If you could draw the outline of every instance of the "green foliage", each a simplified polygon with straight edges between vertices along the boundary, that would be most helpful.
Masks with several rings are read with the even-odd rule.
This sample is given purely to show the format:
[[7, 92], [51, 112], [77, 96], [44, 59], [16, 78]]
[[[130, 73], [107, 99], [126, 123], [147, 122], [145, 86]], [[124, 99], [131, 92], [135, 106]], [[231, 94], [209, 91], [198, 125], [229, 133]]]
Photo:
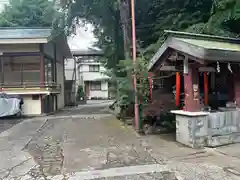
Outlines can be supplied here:
[[98, 40], [96, 46], [104, 51], [104, 58], [102, 58], [102, 62], [106, 65], [106, 67], [110, 69], [115, 67], [118, 63], [120, 59], [124, 59], [123, 40], [121, 25], [120, 18], [120, 14], [118, 6], [117, 0], [101, 0], [103, 1], [95, 0], [76, 0], [76, 2], [69, 5], [68, 8], [68, 14], [67, 25], [70, 33], [75, 31], [77, 24], [83, 25], [86, 23], [90, 23], [94, 26], [95, 30], [94, 29], [94, 34]]
[[79, 85], [77, 91], [77, 99], [78, 101], [83, 100], [84, 100], [85, 97], [84, 94], [83, 86]]
[[145, 56], [142, 56], [137, 59], [137, 64], [133, 65], [131, 60], [121, 60], [117, 66], [118, 68], [118, 72], [123, 74], [122, 76], [117, 76], [113, 73], [110, 70], [110, 73], [108, 74], [111, 78], [111, 84], [115, 84], [115, 88], [110, 90], [115, 94], [116, 94], [116, 98], [119, 105], [122, 106], [127, 106], [133, 103], [134, 101], [135, 92], [133, 88], [132, 79], [126, 78], [126, 74], [124, 74], [128, 71], [135, 72], [137, 79], [137, 94], [140, 101], [141, 99], [141, 103], [146, 103], [148, 100], [149, 94], [148, 73], [147, 67], [148, 61], [143, 57]]
[[0, 27], [51, 27], [55, 29], [53, 30], [63, 30], [64, 26], [65, 26], [65, 22], [63, 22], [64, 17], [63, 13], [59, 12], [55, 7], [55, 1], [41, 0], [10, 0], [9, 5], [6, 5], [0, 17]]
[[[145, 43], [147, 44], [143, 47], [146, 48], [146, 53], [147, 57], [151, 57], [157, 50], [161, 45], [165, 39], [164, 30], [172, 30], [183, 31], [190, 26], [196, 24], [200, 23], [207, 22], [211, 14], [212, 0], [200, 0], [202, 1], [196, 0], [153, 0], [152, 3], [147, 2], [153, 6], [148, 10], [152, 17], [150, 21], [141, 23], [150, 24], [151, 22], [151, 26], [144, 28], [146, 34], [149, 32], [147, 31], [154, 32], [147, 35], [149, 37], [152, 36], [152, 38], [149, 42]], [[143, 9], [146, 7], [140, 7]]]
[[233, 37], [238, 37], [240, 34], [240, 29], [239, 25], [240, 21], [240, 1], [236, 0], [215, 0], [212, 5], [211, 11], [211, 15], [207, 22], [205, 23], [197, 24], [192, 26], [187, 29], [188, 32], [192, 32], [203, 33], [214, 35], [224, 36]]
[[129, 71], [136, 70], [138, 77], [144, 77], [141, 83], [138, 82], [138, 92], [140, 97], [147, 97], [147, 80], [145, 76], [147, 72], [146, 65], [151, 57], [158, 49], [166, 38], [164, 31], [167, 29], [181, 31], [185, 31], [197, 33], [203, 33], [235, 37], [240, 35], [240, 0], [137, 0], [135, 12], [136, 20], [137, 45], [138, 49], [143, 49], [144, 56], [138, 57], [138, 62], [134, 68], [130, 60], [121, 61], [124, 57], [123, 38], [121, 26], [119, 0], [76, 0], [68, 5], [68, 28], [70, 32], [74, 32], [76, 25], [81, 22], [86, 23], [91, 23], [95, 28], [94, 34], [98, 40], [96, 46], [104, 51], [104, 56], [101, 60], [106, 66], [109, 71], [108, 74], [111, 78], [113, 87], [117, 87], [114, 91], [120, 104], [130, 104], [133, 102], [134, 92], [132, 86], [132, 80], [128, 78]]

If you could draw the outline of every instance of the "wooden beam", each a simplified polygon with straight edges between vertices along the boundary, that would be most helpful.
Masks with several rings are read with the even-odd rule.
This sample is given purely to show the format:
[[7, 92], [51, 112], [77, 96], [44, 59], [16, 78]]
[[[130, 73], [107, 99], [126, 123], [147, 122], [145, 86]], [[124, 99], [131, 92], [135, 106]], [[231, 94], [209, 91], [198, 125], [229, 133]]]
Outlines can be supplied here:
[[175, 71], [173, 72], [178, 71], [175, 66], [171, 66], [165, 65], [167, 66], [163, 65], [165, 66], [160, 67], [160, 71]]
[[24, 56], [40, 56], [41, 52], [4, 52], [2, 56], [4, 57], [8, 57], [19, 56], [19, 57]]
[[212, 67], [200, 67], [199, 70], [199, 72], [216, 72], [216, 69]]
[[185, 56], [185, 58], [183, 64], [184, 67], [183, 68], [184, 74], [188, 74], [189, 67], [188, 60], [189, 62], [188, 56]]
[[204, 103], [206, 107], [208, 104], [208, 100], [209, 100], [208, 96], [209, 90], [208, 83], [209, 85], [208, 81], [208, 77], [207, 72], [204, 72]]
[[191, 56], [197, 57], [203, 59], [204, 59], [205, 51], [206, 50], [202, 47], [197, 46], [189, 43], [184, 42], [181, 40], [180, 40], [177, 38], [172, 37], [169, 41], [170, 43], [168, 45], [169, 47], [174, 49], [181, 53], [184, 53]]
[[170, 55], [171, 57], [172, 51], [173, 50], [169, 50], [164, 54], [162, 59], [163, 59], [160, 63], [159, 61], [159, 65], [155, 66], [157, 67], [153, 69], [153, 72], [155, 72], [159, 70], [163, 65], [163, 62], [164, 64], [169, 57]]
[[169, 61], [183, 61], [184, 59], [184, 55], [182, 55], [177, 52], [176, 51], [176, 55], [175, 53], [168, 58]]
[[179, 52], [177, 52], [177, 57], [176, 55], [172, 55], [167, 59], [170, 61], [184, 61], [184, 57], [187, 56], [188, 56], [188, 59], [191, 60], [198, 62], [200, 64], [205, 64], [205, 61], [196, 57], [189, 55], [185, 53]]
[[[205, 65], [205, 61], [204, 60], [190, 55], [185, 53], [180, 52], [178, 53], [185, 55], [183, 56], [188, 56], [188, 59], [191, 60], [198, 62], [198, 63], [203, 65], [204, 63]], [[184, 60], [184, 59], [183, 58], [183, 60]]]
[[181, 82], [181, 77], [179, 72], [176, 72], [176, 90], [175, 99], [176, 97], [175, 102], [177, 107], [181, 106], [180, 105], [180, 94], [181, 84], [180, 80]]
[[[174, 71], [172, 72], [183, 71], [181, 69], [177, 69], [176, 66], [165, 65], [159, 68], [161, 69], [158, 70], [163, 71]], [[216, 72], [216, 70], [212, 67], [202, 66], [204, 67], [200, 67], [199, 69], [199, 72]]]

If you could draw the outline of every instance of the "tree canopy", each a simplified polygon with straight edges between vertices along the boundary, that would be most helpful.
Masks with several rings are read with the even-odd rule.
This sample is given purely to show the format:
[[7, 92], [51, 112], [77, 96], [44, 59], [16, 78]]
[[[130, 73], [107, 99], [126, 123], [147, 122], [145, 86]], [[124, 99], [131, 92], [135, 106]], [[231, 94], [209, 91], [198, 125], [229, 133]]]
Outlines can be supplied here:
[[58, 28], [60, 27], [61, 13], [54, 7], [55, 1], [41, 0], [10, 0], [8, 5], [6, 5], [3, 11], [0, 16], [0, 27], [51, 27]]
[[[54, 3], [47, 0], [10, 0], [10, 4], [6, 6], [0, 17], [0, 26], [5, 27], [48, 27], [52, 26], [55, 29], [60, 30], [67, 29], [67, 33], [73, 33], [78, 25], [89, 23], [94, 26], [94, 34], [98, 40], [96, 46], [104, 51], [104, 57], [102, 61], [106, 66], [109, 71], [113, 81], [112, 83], [120, 87], [119, 89], [123, 92], [122, 96], [125, 100], [132, 92], [130, 79], [126, 78], [129, 73], [125, 72], [136, 70], [136, 68], [132, 68], [131, 63], [128, 65], [129, 59], [125, 59], [125, 64], [121, 62], [125, 57], [124, 52], [122, 17], [122, 3], [127, 0], [61, 0], [62, 3], [65, 3], [63, 8], [59, 11], [54, 8]], [[138, 60], [141, 66], [138, 70], [139, 74], [145, 74], [147, 62], [160, 46], [165, 38], [164, 29], [174, 30], [232, 37], [239, 37], [240, 33], [240, 0], [135, 0], [136, 6], [135, 12], [136, 22], [137, 45], [142, 55]], [[130, 27], [130, 15], [127, 20]]]
[[[137, 0], [135, 6], [137, 44], [144, 56], [144, 61], [149, 61], [150, 58], [161, 45], [165, 38], [164, 30], [169, 30], [186, 31], [196, 33], [203, 33], [215, 35], [234, 37], [238, 37], [240, 34], [240, 0], [180, 0]], [[94, 34], [98, 40], [96, 45], [104, 51], [104, 63], [108, 69], [112, 72], [112, 77], [116, 77], [120, 67], [116, 65], [124, 59], [123, 38], [121, 16], [121, 3], [125, 0], [105, 0], [101, 1], [97, 0], [75, 0], [74, 2], [67, 5], [68, 12], [67, 21], [69, 30], [73, 31], [80, 18], [84, 22], [93, 24], [95, 28]], [[126, 75], [126, 73], [121, 75], [122, 80]], [[129, 25], [131, 19], [129, 18]]]
[[[140, 47], [146, 49], [151, 53], [155, 52], [164, 39], [164, 30], [167, 29], [209, 34], [220, 35], [235, 37], [240, 34], [239, 24], [240, 18], [240, 2], [237, 0], [180, 0], [138, 0], [136, 3], [136, 17], [137, 37]], [[96, 29], [95, 34], [99, 40], [98, 44], [100, 48], [103, 48], [107, 55], [114, 55], [118, 52], [122, 52], [123, 49], [117, 51], [120, 40], [122, 39], [119, 5], [120, 0], [106, 0], [102, 1], [94, 0], [75, 0], [75, 3], [70, 4], [68, 18], [69, 25], [72, 24], [74, 18], [77, 17], [81, 18], [94, 25]], [[106, 41], [106, 37], [110, 37], [111, 41], [112, 42]]]
[[240, 25], [239, 27], [240, 19], [240, 1], [238, 0], [216, 0], [212, 2], [211, 12], [210, 10], [211, 15], [208, 20], [208, 21], [204, 23], [204, 22], [192, 25], [193, 26], [188, 27], [187, 31], [192, 32], [203, 33], [207, 34], [223, 36], [234, 37], [238, 37], [240, 34]]

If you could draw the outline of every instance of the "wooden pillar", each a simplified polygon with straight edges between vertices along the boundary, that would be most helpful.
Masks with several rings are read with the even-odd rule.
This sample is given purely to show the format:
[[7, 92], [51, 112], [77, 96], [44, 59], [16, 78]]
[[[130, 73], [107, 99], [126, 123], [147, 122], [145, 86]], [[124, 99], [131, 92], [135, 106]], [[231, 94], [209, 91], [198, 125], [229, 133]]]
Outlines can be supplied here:
[[22, 82], [20, 82], [22, 86], [23, 84], [24, 86], [24, 80], [23, 67], [23, 63], [21, 63], [21, 67], [20, 72], [21, 70], [21, 75], [20, 79], [22, 79], [20, 81]]
[[[1, 81], [1, 85], [4, 85], [4, 57], [2, 56], [0, 57], [1, 59], [0, 58], [1, 62], [1, 75], [2, 73]], [[2, 87], [1, 88], [2, 90]]]
[[176, 98], [175, 96], [176, 100], [175, 98], [176, 102], [176, 106], [179, 107], [180, 105], [180, 78], [181, 80], [180, 73], [178, 72], [176, 72]]
[[[44, 53], [43, 44], [41, 44], [39, 45], [40, 53], [40, 64], [39, 62], [40, 68], [40, 87], [42, 88], [44, 85], [45, 76], [44, 65]], [[41, 113], [45, 113], [45, 100], [43, 95], [40, 95], [41, 103]]]
[[45, 78], [44, 65], [44, 55], [43, 50], [43, 46], [41, 43], [40, 48], [40, 53], [41, 51], [40, 56], [40, 84], [42, 88], [44, 85]]
[[53, 82], [57, 83], [57, 50], [56, 43], [54, 43], [53, 47], [54, 45], [53, 49], [54, 47], [54, 53], [53, 66], [53, 70], [52, 68], [53, 74], [52, 72], [53, 76]]
[[152, 78], [153, 74], [151, 73], [149, 73], [149, 78], [148, 76], [149, 84], [149, 102], [152, 103], [152, 100], [153, 96], [152, 98], [153, 90], [153, 79]]
[[209, 103], [208, 102], [209, 98], [208, 96], [209, 90], [209, 88], [208, 83], [209, 85], [208, 81], [208, 77], [207, 72], [204, 72], [204, 103], [206, 107]]
[[188, 60], [189, 59], [185, 58], [184, 67], [184, 87], [185, 95], [184, 104], [185, 102], [184, 110], [186, 111], [195, 112], [200, 111], [200, 107], [199, 88], [199, 77], [198, 68], [192, 65], [189, 65]]
[[234, 102], [235, 98], [234, 85], [234, 80], [235, 82], [234, 78], [234, 75], [232, 73], [228, 73], [227, 81], [228, 87], [227, 85], [228, 91], [228, 98], [229, 102]]
[[235, 76], [234, 77], [234, 91], [236, 104], [239, 109], [240, 107], [240, 72], [236, 72]]

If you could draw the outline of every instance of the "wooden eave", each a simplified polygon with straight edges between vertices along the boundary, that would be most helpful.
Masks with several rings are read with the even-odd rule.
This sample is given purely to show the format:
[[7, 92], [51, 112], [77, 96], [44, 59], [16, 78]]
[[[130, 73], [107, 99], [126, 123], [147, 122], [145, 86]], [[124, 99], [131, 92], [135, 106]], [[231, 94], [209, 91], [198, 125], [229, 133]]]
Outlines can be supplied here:
[[[236, 43], [236, 39], [231, 45], [231, 42], [229, 42], [229, 39], [224, 42], [225, 39], [221, 39], [221, 41], [209, 39], [207, 41], [205, 36], [204, 41], [208, 42], [209, 40], [212, 44], [216, 43], [219, 46], [219, 43], [224, 43], [228, 45], [237, 46], [237, 48], [232, 48], [231, 50], [231, 46], [225, 49], [221, 47], [205, 47], [203, 45], [199, 45], [196, 43], [189, 43], [193, 38], [196, 42], [199, 40], [201, 41], [202, 39], [198, 39], [198, 37], [182, 38], [178, 36], [176, 36], [170, 35], [150, 61], [148, 68], [149, 71], [155, 71], [155, 69], [159, 69], [160, 66], [161, 68], [161, 64], [165, 61], [171, 56], [171, 52], [177, 52], [180, 54], [184, 55], [188, 55], [191, 60], [201, 63], [204, 63], [205, 61], [234, 62], [240, 62], [240, 45]], [[203, 34], [199, 37], [202, 38]], [[184, 41], [185, 39], [190, 41]], [[239, 50], [238, 48], [239, 45]]]

